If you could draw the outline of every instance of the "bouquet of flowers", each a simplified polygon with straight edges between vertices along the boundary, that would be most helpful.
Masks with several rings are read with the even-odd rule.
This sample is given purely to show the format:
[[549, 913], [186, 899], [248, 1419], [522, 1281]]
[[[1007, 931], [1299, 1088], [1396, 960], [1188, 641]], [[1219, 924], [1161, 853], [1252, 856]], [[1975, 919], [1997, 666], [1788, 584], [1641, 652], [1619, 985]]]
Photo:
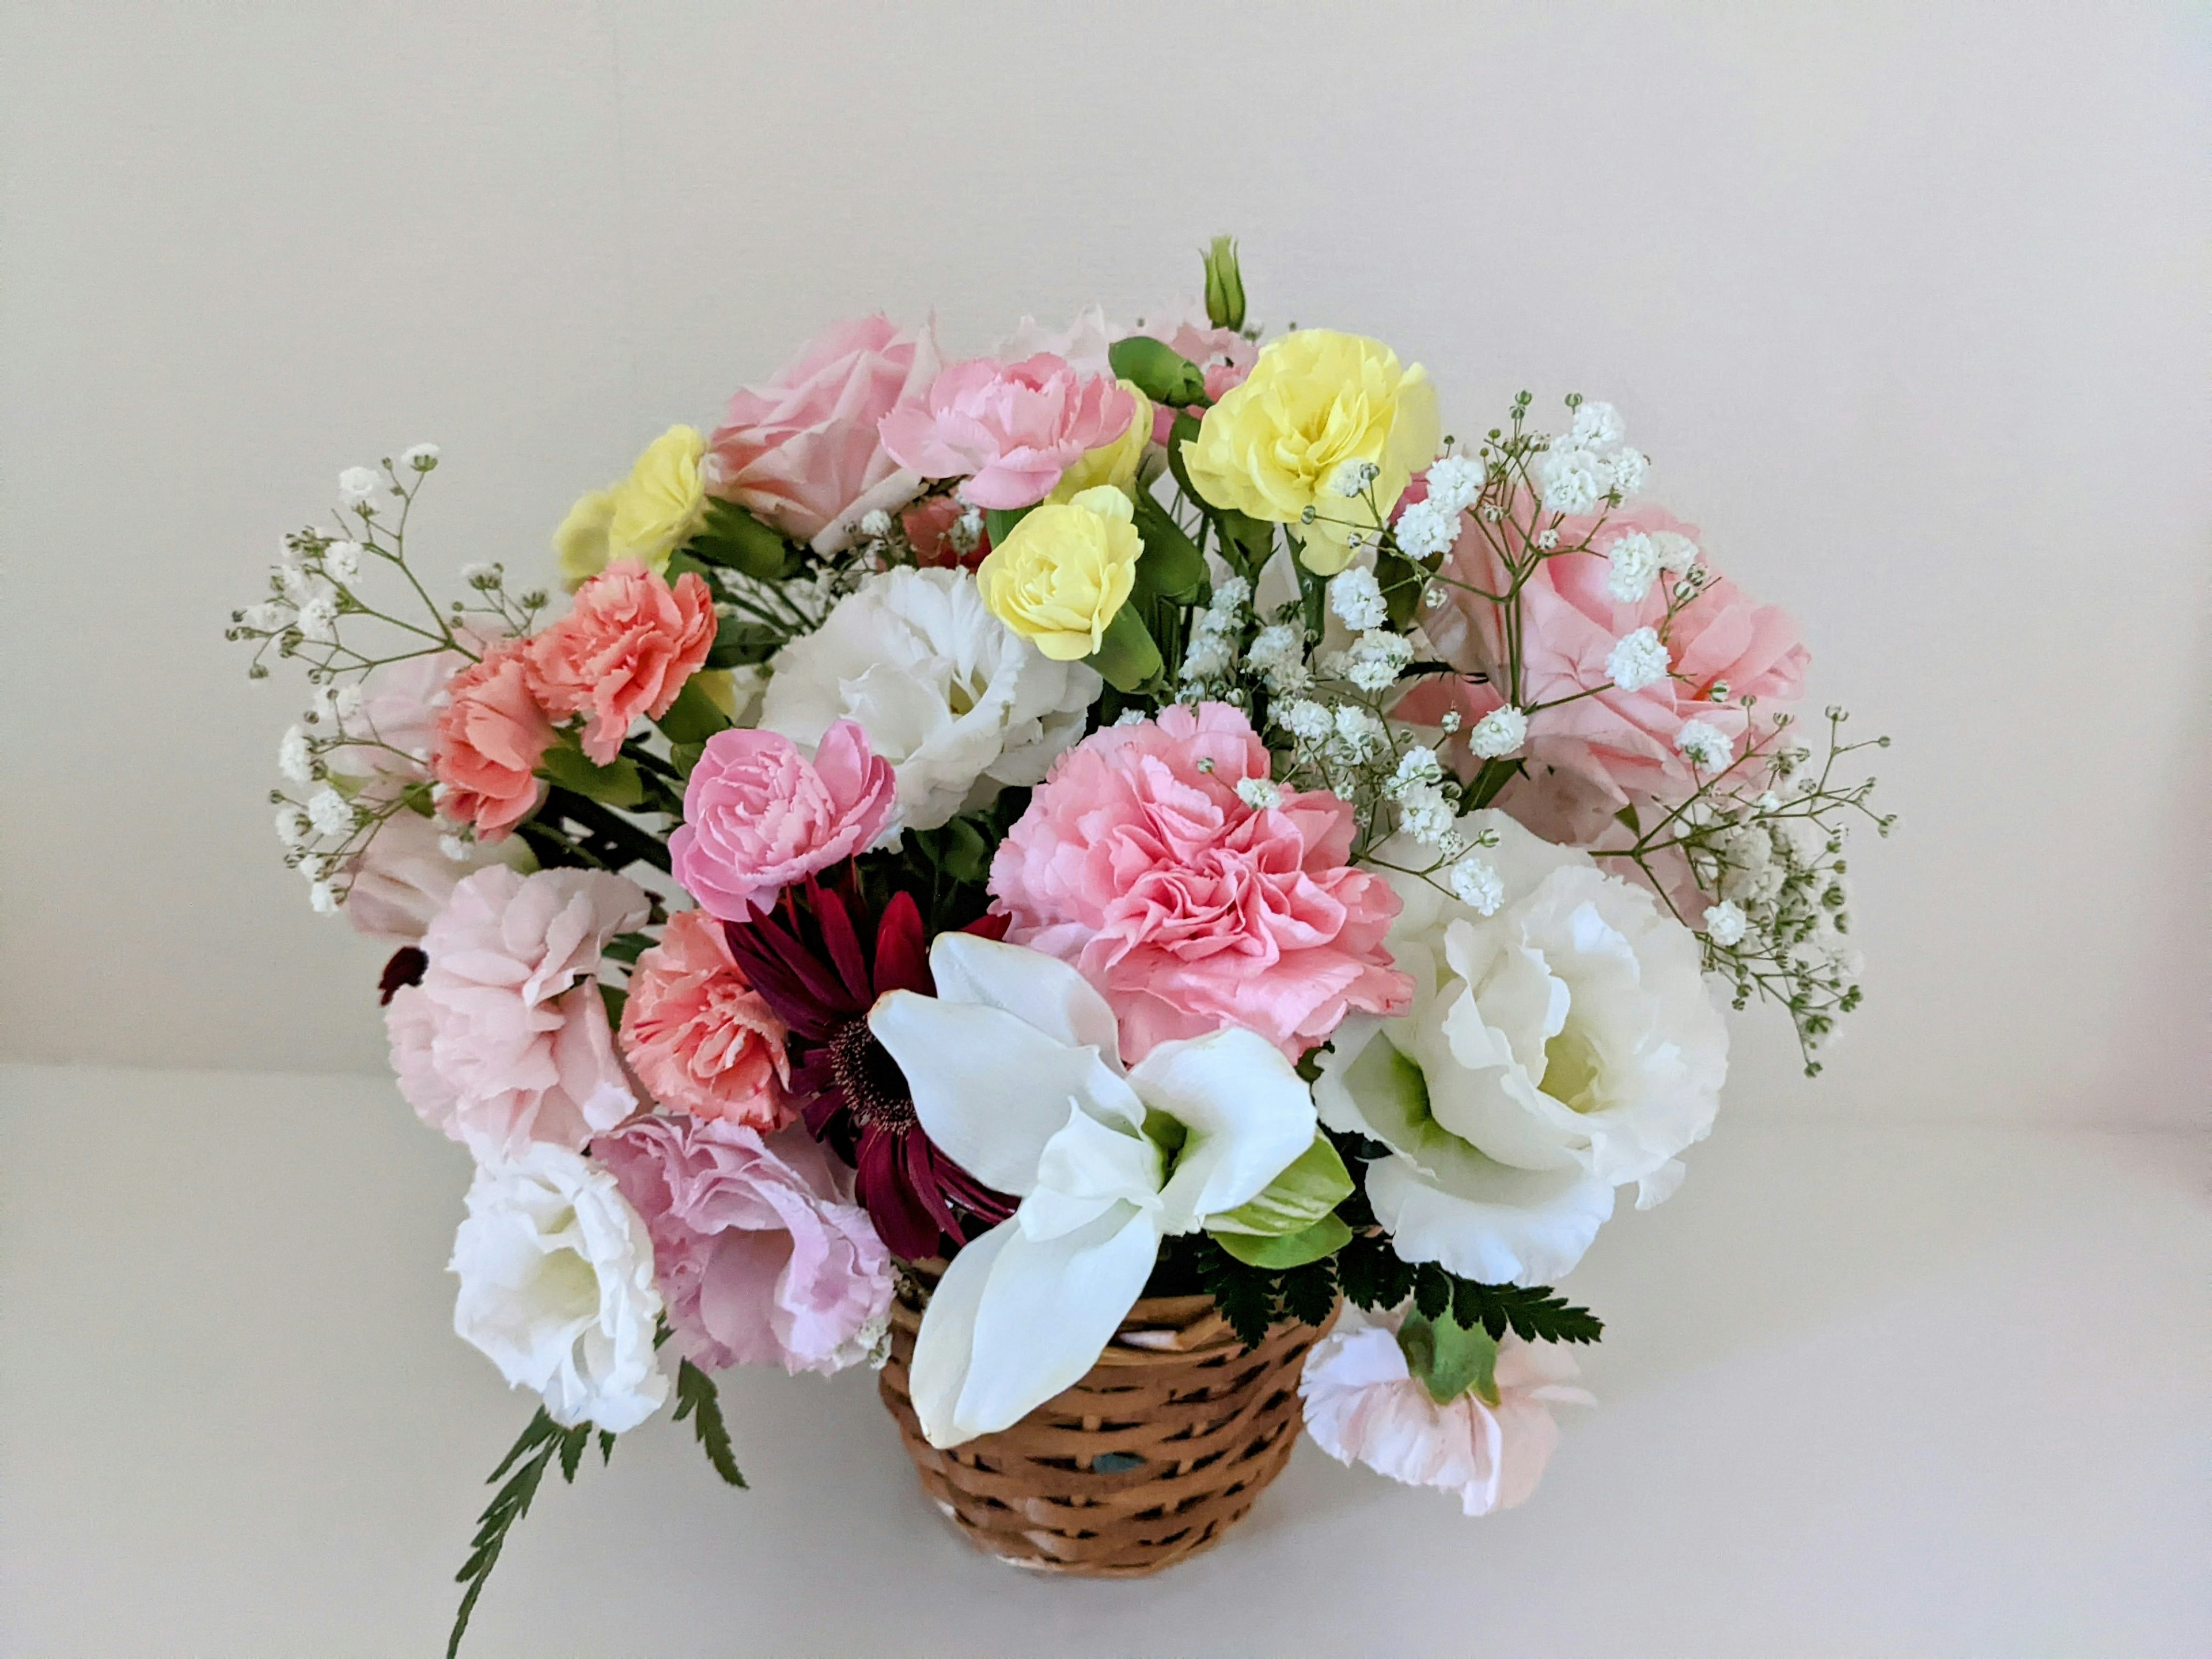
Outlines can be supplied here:
[[890, 1357], [924, 1456], [969, 1456], [1090, 1374], [1147, 1296], [1204, 1297], [1236, 1348], [1304, 1326], [1291, 1413], [1331, 1455], [1456, 1494], [1474, 1515], [1528, 1496], [1598, 1319], [1554, 1292], [1631, 1187], [1638, 1209], [1666, 1200], [1714, 1119], [1729, 1052], [1723, 1006], [1778, 1001], [1814, 1058], [1859, 998], [1843, 854], [1846, 820], [1872, 814], [1836, 708], [1815, 746], [1792, 720], [1808, 660], [1793, 623], [1719, 574], [1697, 529], [1649, 501], [1649, 464], [1610, 405], [1570, 396], [1557, 431], [1537, 430], [1527, 393], [1475, 442], [1446, 437], [1428, 376], [1370, 337], [1249, 325], [1233, 245], [1206, 254], [1204, 301], [1117, 327], [1094, 307], [1058, 333], [1027, 319], [990, 356], [948, 362], [933, 335], [872, 318], [831, 329], [769, 383], [738, 391], [717, 429], [670, 428], [615, 485], [584, 495], [553, 537], [568, 605], [485, 562], [442, 605], [409, 562], [408, 526], [437, 448], [341, 473], [337, 525], [288, 536], [264, 599], [234, 614], [229, 636], [306, 668], [313, 704], [281, 740], [276, 828], [314, 907], [395, 945], [380, 985], [401, 1092], [477, 1162], [453, 1253], [457, 1332], [543, 1404], [495, 1476], [453, 1639], [542, 1477], [668, 1410], [742, 1486], [713, 1373], [741, 1362], [823, 1374]]

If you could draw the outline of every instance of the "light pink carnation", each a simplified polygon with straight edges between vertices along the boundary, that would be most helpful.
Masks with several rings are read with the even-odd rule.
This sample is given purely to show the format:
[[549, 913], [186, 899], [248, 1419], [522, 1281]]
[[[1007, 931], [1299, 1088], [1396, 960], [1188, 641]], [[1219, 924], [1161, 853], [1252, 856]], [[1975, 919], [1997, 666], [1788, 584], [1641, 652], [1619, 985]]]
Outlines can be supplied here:
[[607, 766], [616, 758], [632, 723], [640, 717], [657, 719], [667, 712], [690, 677], [702, 667], [716, 636], [716, 618], [711, 593], [701, 576], [687, 571], [672, 586], [637, 562], [624, 560], [611, 564], [578, 589], [571, 612], [531, 640], [528, 658], [531, 690], [541, 707], [557, 719], [586, 713], [592, 716], [580, 740], [583, 751], [596, 765]]
[[448, 819], [474, 823], [480, 840], [497, 841], [536, 807], [540, 787], [533, 769], [555, 738], [554, 728], [531, 692], [526, 641], [508, 639], [489, 645], [483, 658], [455, 675], [446, 688], [448, 702], [434, 723], [432, 770], [442, 787], [439, 809]]
[[902, 469], [881, 443], [878, 422], [896, 408], [919, 400], [939, 372], [940, 359], [931, 329], [904, 336], [881, 315], [836, 325], [805, 347], [790, 365], [763, 386], [741, 389], [730, 399], [725, 424], [713, 434], [704, 470], [708, 493], [739, 504], [789, 536], [827, 554], [843, 550], [860, 520], [872, 509], [894, 510], [920, 492], [920, 479]]
[[1548, 1407], [1555, 1404], [1595, 1404], [1588, 1392], [1571, 1385], [1578, 1369], [1565, 1348], [1552, 1343], [1530, 1344], [1509, 1333], [1501, 1340], [1495, 1374], [1498, 1402], [1492, 1407], [1471, 1392], [1440, 1406], [1410, 1370], [1396, 1338], [1396, 1318], [1370, 1324], [1347, 1311], [1346, 1323], [1311, 1350], [1300, 1379], [1305, 1427], [1319, 1447], [1342, 1463], [1358, 1461], [1395, 1480], [1457, 1492], [1465, 1515], [1478, 1516], [1518, 1505], [1534, 1493], [1555, 1446], [1559, 1433]]
[[1109, 374], [1082, 376], [1060, 357], [1042, 353], [1006, 366], [986, 358], [951, 365], [937, 376], [923, 404], [895, 410], [880, 425], [884, 446], [901, 464], [926, 477], [962, 477], [961, 496], [980, 508], [1012, 509], [1034, 505], [1049, 495], [1067, 469], [1091, 450], [1120, 439], [1135, 417], [1135, 399]]
[[671, 915], [660, 943], [640, 955], [631, 976], [620, 1029], [622, 1051], [647, 1091], [662, 1105], [702, 1118], [720, 1119], [765, 1131], [783, 1127], [794, 1110], [783, 1091], [789, 1079], [785, 1025], [751, 988], [729, 951], [723, 924], [704, 911], [685, 910]]
[[462, 880], [422, 939], [428, 963], [421, 982], [397, 991], [386, 1012], [392, 1060], [404, 1096], [426, 1121], [485, 1157], [539, 1139], [574, 1150], [635, 1109], [636, 1103], [615, 1050], [596, 975], [605, 945], [616, 934], [642, 927], [649, 911], [645, 894], [628, 879], [603, 872], [560, 869], [525, 875], [495, 866]]
[[410, 784], [428, 781], [434, 728], [448, 684], [456, 673], [469, 665], [469, 659], [458, 652], [441, 651], [381, 664], [362, 679], [362, 704], [338, 725], [348, 743], [328, 752], [328, 769], [364, 780], [363, 794], [374, 801], [392, 799]]
[[1330, 793], [1283, 790], [1279, 807], [1255, 810], [1237, 793], [1240, 780], [1268, 777], [1269, 755], [1243, 713], [1224, 703], [1166, 707], [1156, 720], [1103, 729], [1060, 757], [995, 854], [990, 885], [998, 909], [1012, 917], [1007, 939], [1066, 959], [1100, 990], [1120, 1017], [1123, 1055], [1133, 1064], [1161, 1042], [1239, 1024], [1261, 1033], [1293, 1060], [1328, 1036], [1350, 1010], [1396, 1012], [1411, 995], [1411, 981], [1394, 969], [1383, 939], [1400, 903], [1386, 881], [1346, 866], [1355, 824], [1352, 806]]
[[403, 807], [390, 813], [360, 853], [349, 861], [344, 911], [356, 931], [398, 944], [416, 943], [447, 902], [459, 880], [493, 862], [529, 861], [527, 849], [513, 838], [495, 845], [470, 843], [465, 861], [452, 860], [439, 846], [445, 834], [434, 820]]
[[841, 720], [829, 726], [811, 763], [791, 739], [774, 732], [748, 729], [727, 730], [709, 738], [686, 784], [684, 823], [670, 839], [675, 878], [710, 913], [726, 921], [744, 921], [770, 908], [781, 888], [868, 848], [881, 835], [896, 805], [896, 777], [890, 762], [873, 755], [859, 725]]
[[[1662, 574], [1641, 601], [1622, 602], [1608, 590], [1609, 563], [1600, 550], [1545, 558], [1522, 588], [1523, 706], [1605, 689], [1531, 716], [1526, 747], [1538, 771], [1499, 803], [1547, 837], [1587, 843], [1626, 804], [1651, 798], [1680, 799], [1695, 787], [1696, 775], [1674, 743], [1684, 724], [1694, 717], [1723, 732], [1741, 756], [1748, 721], [1738, 699], [1752, 694], [1763, 714], [1798, 697], [1808, 658], [1794, 623], [1778, 607], [1757, 605], [1729, 580], [1716, 576], [1666, 624], [1667, 592], [1676, 578]], [[1400, 711], [1407, 719], [1434, 719], [1448, 703], [1458, 707], [1470, 725], [1500, 702], [1494, 684], [1504, 683], [1504, 610], [1462, 588], [1452, 587], [1450, 605], [1424, 615], [1424, 628], [1443, 657], [1458, 668], [1492, 682], [1442, 683], [1408, 699]], [[1620, 639], [1638, 628], [1666, 626], [1673, 677], [1632, 693], [1612, 685], [1607, 660]], [[1486, 538], [1469, 519], [1446, 562], [1446, 574], [1489, 592], [1504, 592], [1510, 580]], [[1613, 513], [1595, 537], [1596, 550], [1630, 532], [1671, 532], [1697, 540], [1697, 529], [1647, 505]], [[1589, 537], [1596, 520], [1570, 518], [1559, 527], [1563, 544]], [[1729, 701], [1715, 703], [1710, 693], [1723, 683]]]
[[[1243, 382], [1257, 360], [1259, 346], [1235, 331], [1212, 325], [1202, 302], [1188, 301], [1163, 307], [1122, 334], [1158, 339], [1202, 370], [1207, 398], [1214, 403]], [[1154, 410], [1154, 441], [1166, 447], [1177, 410], [1163, 404]]]
[[801, 1129], [764, 1140], [756, 1130], [726, 1122], [642, 1117], [592, 1144], [592, 1155], [613, 1174], [624, 1196], [645, 1221], [653, 1242], [655, 1273], [679, 1352], [706, 1370], [718, 1370], [737, 1363], [779, 1364], [788, 1372], [830, 1373], [864, 1358], [887, 1319], [892, 1288], [889, 1254], [863, 1210], [853, 1204], [820, 1146]]

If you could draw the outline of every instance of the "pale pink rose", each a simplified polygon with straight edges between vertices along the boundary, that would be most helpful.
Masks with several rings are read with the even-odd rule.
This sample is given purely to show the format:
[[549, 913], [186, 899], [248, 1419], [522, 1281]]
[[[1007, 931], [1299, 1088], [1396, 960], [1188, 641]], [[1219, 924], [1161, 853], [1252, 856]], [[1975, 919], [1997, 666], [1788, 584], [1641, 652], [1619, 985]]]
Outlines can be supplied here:
[[755, 1129], [722, 1121], [652, 1117], [639, 1119], [592, 1144], [592, 1156], [613, 1174], [626, 1200], [645, 1221], [652, 1239], [655, 1273], [678, 1352], [710, 1371], [738, 1363], [781, 1364], [787, 1372], [830, 1373], [866, 1358], [887, 1321], [892, 1289], [889, 1252], [819, 1146], [802, 1129], [764, 1139]]
[[901, 468], [881, 444], [878, 423], [895, 409], [919, 400], [939, 371], [940, 361], [932, 327], [905, 336], [880, 315], [836, 325], [806, 346], [793, 362], [767, 384], [739, 390], [730, 400], [725, 422], [712, 436], [703, 472], [708, 493], [739, 504], [787, 535], [827, 555], [844, 549], [860, 520], [871, 510], [894, 510], [920, 492], [920, 478]]
[[1239, 781], [1269, 776], [1269, 755], [1243, 713], [1224, 703], [1166, 707], [1155, 721], [1103, 728], [1060, 757], [995, 854], [990, 884], [996, 910], [1011, 917], [1008, 941], [1048, 952], [1076, 966], [1117, 1012], [1124, 1057], [1133, 1064], [1159, 1043], [1240, 1024], [1264, 1036], [1293, 1060], [1328, 1036], [1350, 1010], [1395, 1013], [1411, 997], [1411, 981], [1394, 969], [1383, 939], [1400, 903], [1386, 880], [1347, 866], [1354, 826], [1352, 808], [1331, 793], [1283, 790], [1279, 806], [1255, 810], [1237, 794]]
[[726, 730], [709, 738], [686, 784], [684, 823], [670, 839], [674, 878], [710, 913], [726, 921], [744, 921], [770, 908], [782, 887], [867, 849], [882, 835], [896, 804], [896, 777], [890, 762], [872, 754], [864, 732], [852, 720], [838, 720], [828, 727], [811, 763], [792, 740], [775, 732], [749, 729]]
[[719, 1119], [768, 1132], [790, 1121], [794, 1108], [784, 1092], [789, 1079], [785, 1026], [747, 981], [729, 951], [723, 924], [702, 910], [685, 910], [670, 916], [661, 942], [639, 956], [630, 979], [619, 1033], [623, 1053], [646, 1090], [662, 1105], [702, 1118]]
[[[1215, 403], [1244, 380], [1256, 362], [1260, 346], [1232, 330], [1212, 326], [1202, 302], [1187, 301], [1162, 307], [1121, 332], [1117, 337], [1141, 337], [1159, 340], [1202, 370], [1207, 398]], [[1179, 411], [1164, 404], [1155, 407], [1154, 442], [1167, 446], [1174, 418]]]
[[368, 843], [349, 862], [344, 912], [356, 931], [399, 945], [418, 941], [461, 879], [488, 865], [529, 860], [527, 849], [513, 838], [494, 845], [470, 842], [465, 860], [453, 860], [440, 848], [446, 834], [434, 820], [403, 807], [390, 813]]
[[698, 574], [684, 572], [672, 586], [637, 562], [624, 560], [610, 565], [577, 590], [571, 611], [531, 640], [528, 660], [531, 690], [540, 706], [556, 719], [589, 713], [580, 746], [593, 763], [605, 767], [616, 758], [633, 722], [640, 717], [657, 719], [667, 712], [690, 677], [702, 667], [716, 636], [716, 618], [711, 592]]
[[927, 478], [962, 477], [961, 496], [980, 508], [1012, 509], [1034, 505], [1049, 495], [1066, 469], [1091, 450], [1120, 439], [1135, 417], [1135, 398], [1109, 374], [1082, 376], [1061, 358], [1041, 353], [1009, 365], [981, 358], [948, 367], [935, 379], [923, 404], [902, 407], [885, 417], [880, 428], [885, 446], [900, 464]]
[[1395, 1480], [1457, 1492], [1466, 1516], [1479, 1516], [1517, 1505], [1532, 1495], [1555, 1447], [1559, 1433], [1549, 1408], [1555, 1404], [1593, 1405], [1592, 1396], [1572, 1383], [1579, 1370], [1563, 1346], [1528, 1343], [1509, 1333], [1500, 1341], [1495, 1376], [1498, 1401], [1494, 1407], [1471, 1392], [1440, 1406], [1410, 1370], [1395, 1334], [1399, 1319], [1388, 1316], [1371, 1324], [1348, 1309], [1338, 1329], [1313, 1347], [1299, 1380], [1306, 1430], [1321, 1448], [1341, 1463], [1357, 1461]]
[[[1523, 707], [1601, 690], [1531, 715], [1526, 747], [1531, 773], [1501, 805], [1547, 836], [1586, 843], [1632, 801], [1680, 799], [1696, 787], [1697, 774], [1674, 745], [1683, 725], [1695, 718], [1721, 731], [1741, 756], [1749, 720], [1738, 699], [1755, 696], [1761, 717], [1800, 696], [1808, 655], [1791, 620], [1777, 607], [1757, 605], [1730, 581], [1717, 576], [1667, 624], [1667, 591], [1676, 578], [1662, 574], [1641, 601], [1620, 601], [1608, 589], [1610, 566], [1601, 551], [1620, 534], [1668, 531], [1697, 541], [1698, 531], [1655, 507], [1640, 505], [1609, 514], [1589, 550], [1545, 558], [1522, 588]], [[1432, 720], [1447, 706], [1457, 706], [1469, 724], [1499, 703], [1496, 686], [1505, 683], [1504, 609], [1460, 587], [1448, 587], [1451, 603], [1423, 617], [1423, 627], [1445, 660], [1492, 684], [1436, 682], [1401, 707], [1404, 718]], [[1607, 659], [1621, 638], [1638, 628], [1665, 626], [1673, 677], [1632, 693], [1612, 685]], [[1488, 540], [1469, 518], [1444, 565], [1448, 574], [1495, 593], [1510, 581]], [[1595, 519], [1568, 519], [1559, 528], [1563, 544], [1590, 536]], [[1716, 684], [1727, 687], [1727, 702], [1711, 701]]]
[[649, 910], [646, 895], [629, 880], [605, 872], [560, 869], [526, 875], [496, 866], [463, 879], [422, 938], [428, 962], [421, 982], [398, 990], [386, 1012], [392, 1059], [403, 1093], [423, 1120], [485, 1157], [539, 1139], [574, 1150], [635, 1109], [637, 1103], [614, 1048], [597, 975], [608, 940], [643, 926]]
[[530, 690], [526, 641], [507, 640], [489, 645], [482, 659], [455, 674], [447, 687], [447, 702], [434, 725], [432, 771], [443, 787], [439, 798], [440, 811], [451, 821], [472, 823], [480, 840], [496, 841], [535, 808], [540, 792], [534, 769], [555, 738], [554, 728]]

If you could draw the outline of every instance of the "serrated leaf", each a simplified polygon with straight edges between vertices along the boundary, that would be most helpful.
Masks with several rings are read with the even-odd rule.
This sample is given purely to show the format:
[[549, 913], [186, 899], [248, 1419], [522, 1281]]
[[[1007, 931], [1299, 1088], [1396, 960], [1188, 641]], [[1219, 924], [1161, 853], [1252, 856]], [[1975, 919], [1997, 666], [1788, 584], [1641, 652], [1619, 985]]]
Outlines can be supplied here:
[[1323, 1258], [1289, 1272], [1283, 1279], [1281, 1294], [1285, 1310], [1291, 1318], [1308, 1325], [1318, 1327], [1328, 1320], [1335, 1305], [1339, 1288], [1331, 1262]]
[[1231, 1255], [1249, 1266], [1279, 1271], [1297, 1267], [1333, 1255], [1352, 1238], [1351, 1229], [1335, 1215], [1329, 1212], [1298, 1232], [1276, 1235], [1225, 1232], [1212, 1232], [1215, 1241]]
[[601, 1453], [603, 1467], [606, 1467], [611, 1462], [611, 1454], [616, 1443], [617, 1437], [611, 1432], [602, 1431], [598, 1435], [599, 1448]]
[[1454, 1279], [1448, 1272], [1434, 1262], [1420, 1263], [1415, 1273], [1413, 1291], [1416, 1308], [1423, 1317], [1433, 1320], [1443, 1316], [1453, 1304]]
[[730, 1486], [744, 1489], [748, 1485], [734, 1460], [733, 1449], [720, 1407], [718, 1391], [711, 1377], [687, 1358], [680, 1362], [677, 1386], [678, 1406], [673, 1420], [692, 1418], [696, 1437], [716, 1473]]
[[593, 1428], [592, 1424], [584, 1423], [568, 1429], [560, 1438], [558, 1450], [562, 1472], [565, 1482], [572, 1485]]
[[1271, 1181], [1265, 1189], [1245, 1205], [1207, 1218], [1206, 1229], [1217, 1235], [1238, 1234], [1281, 1236], [1302, 1232], [1327, 1216], [1354, 1191], [1354, 1184], [1336, 1148], [1326, 1136], [1318, 1133], [1307, 1150]]

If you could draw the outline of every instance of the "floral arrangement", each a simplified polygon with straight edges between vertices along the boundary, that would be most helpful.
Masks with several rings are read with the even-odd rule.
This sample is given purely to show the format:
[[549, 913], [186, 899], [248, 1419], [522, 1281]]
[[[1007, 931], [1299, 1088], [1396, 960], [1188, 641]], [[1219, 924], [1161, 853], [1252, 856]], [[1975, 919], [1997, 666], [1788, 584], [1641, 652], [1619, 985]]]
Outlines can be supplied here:
[[1723, 1005], [1779, 1002], [1814, 1057], [1860, 999], [1843, 859], [1846, 821], [1872, 815], [1836, 709], [1816, 750], [1792, 720], [1808, 659], [1792, 622], [1721, 576], [1698, 530], [1650, 501], [1647, 461], [1610, 405], [1570, 397], [1558, 431], [1535, 429], [1527, 393], [1474, 443], [1444, 436], [1431, 380], [1377, 340], [1312, 328], [1262, 339], [1225, 239], [1206, 255], [1205, 302], [1115, 327], [1095, 308], [1057, 334], [1027, 320], [992, 355], [957, 361], [878, 316], [831, 329], [769, 383], [738, 391], [713, 432], [671, 428], [617, 484], [583, 495], [553, 538], [568, 608], [488, 562], [441, 605], [409, 560], [409, 524], [437, 449], [340, 474], [337, 525], [289, 535], [264, 600], [234, 614], [229, 636], [306, 668], [313, 705], [280, 743], [276, 829], [314, 906], [395, 945], [381, 981], [393, 1064], [407, 1101], [477, 1161], [453, 1253], [457, 1330], [543, 1406], [505, 1461], [467, 1566], [455, 1644], [507, 1537], [544, 1479], [665, 1411], [686, 1419], [723, 1479], [743, 1485], [712, 1374], [738, 1363], [824, 1374], [881, 1357], [894, 1288], [917, 1262], [938, 1273], [911, 1361], [915, 1410], [938, 1448], [1005, 1429], [1083, 1376], [1147, 1288], [1208, 1293], [1248, 1345], [1285, 1319], [1327, 1327], [1303, 1372], [1305, 1425], [1324, 1450], [1490, 1511], [1529, 1494], [1598, 1319], [1555, 1292], [1617, 1205], [1663, 1201], [1713, 1123], [1729, 1054]]

